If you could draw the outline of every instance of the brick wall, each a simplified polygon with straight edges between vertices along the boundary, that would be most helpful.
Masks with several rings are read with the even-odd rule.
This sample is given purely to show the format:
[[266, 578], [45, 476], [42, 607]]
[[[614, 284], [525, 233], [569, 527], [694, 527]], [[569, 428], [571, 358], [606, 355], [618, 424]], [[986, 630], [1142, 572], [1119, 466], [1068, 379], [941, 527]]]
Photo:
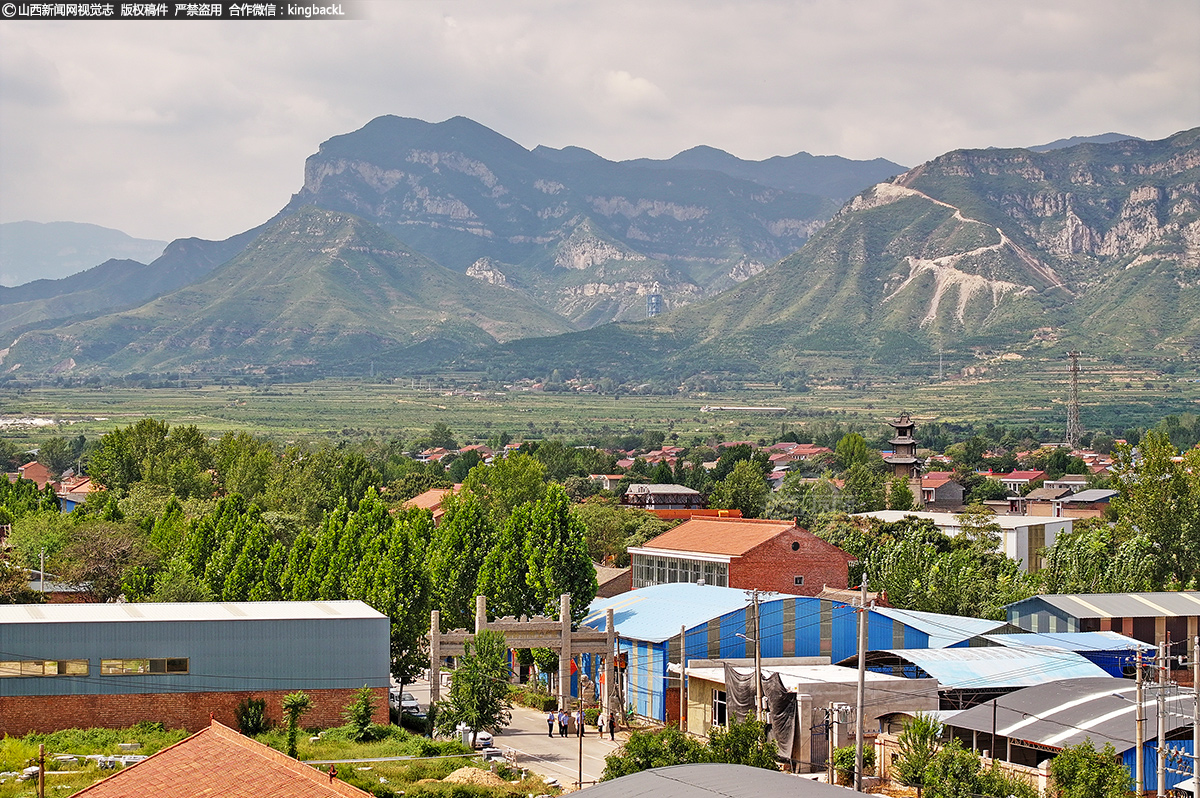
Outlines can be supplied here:
[[[847, 588], [848, 563], [854, 558], [804, 529], [792, 528], [751, 550], [741, 557], [733, 559], [730, 564], [729, 587], [743, 589], [756, 588], [794, 595], [816, 596], [824, 587]], [[794, 583], [795, 576], [804, 576], [804, 584], [799, 586]]]
[[[234, 708], [248, 697], [267, 701], [266, 712], [272, 724], [282, 723], [281, 699], [291, 691], [248, 691], [244, 692], [213, 692], [40, 696], [0, 696], [0, 735], [20, 736], [32, 731], [47, 732], [70, 728], [125, 728], [142, 721], [161, 722], [167, 728], [184, 728], [193, 733], [209, 725], [210, 713], [218, 722], [237, 729]], [[326, 728], [344, 724], [341, 712], [355, 697], [356, 690], [346, 689], [304, 690], [312, 700], [314, 707], [300, 718], [304, 728]], [[389, 722], [387, 688], [373, 688], [376, 700], [374, 721], [384, 725]]]

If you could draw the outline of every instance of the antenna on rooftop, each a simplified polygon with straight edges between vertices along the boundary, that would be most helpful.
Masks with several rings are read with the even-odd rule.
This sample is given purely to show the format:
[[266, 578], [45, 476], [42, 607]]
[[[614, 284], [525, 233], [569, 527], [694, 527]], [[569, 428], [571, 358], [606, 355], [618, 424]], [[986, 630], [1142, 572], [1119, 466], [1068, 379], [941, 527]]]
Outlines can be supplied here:
[[1079, 446], [1082, 435], [1082, 429], [1080, 421], [1080, 409], [1078, 383], [1079, 368], [1078, 359], [1081, 354], [1081, 351], [1071, 350], [1066, 353], [1070, 361], [1069, 371], [1070, 377], [1070, 392], [1067, 411], [1066, 441], [1071, 448], [1076, 450]]

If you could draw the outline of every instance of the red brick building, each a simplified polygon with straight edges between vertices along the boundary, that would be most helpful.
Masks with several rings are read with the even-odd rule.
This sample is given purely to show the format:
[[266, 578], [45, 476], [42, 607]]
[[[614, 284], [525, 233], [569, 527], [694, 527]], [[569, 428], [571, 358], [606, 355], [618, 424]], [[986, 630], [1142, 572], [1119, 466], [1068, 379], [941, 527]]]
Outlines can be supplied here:
[[847, 588], [849, 564], [854, 557], [788, 521], [717, 518], [695, 518], [655, 538], [642, 547], [629, 549], [632, 561], [634, 588], [677, 582], [690, 582], [745, 589], [754, 588], [796, 595], [817, 596], [824, 587]]

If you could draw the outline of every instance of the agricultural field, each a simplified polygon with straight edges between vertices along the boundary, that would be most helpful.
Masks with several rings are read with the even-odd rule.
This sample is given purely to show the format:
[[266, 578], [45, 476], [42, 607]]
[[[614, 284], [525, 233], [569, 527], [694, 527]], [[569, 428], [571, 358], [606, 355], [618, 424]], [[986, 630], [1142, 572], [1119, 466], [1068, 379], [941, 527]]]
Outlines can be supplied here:
[[[172, 387], [32, 388], [0, 391], [0, 436], [17, 443], [32, 443], [49, 435], [85, 435], [90, 439], [148, 416], [172, 424], [193, 424], [212, 437], [231, 431], [245, 431], [281, 440], [346, 440], [400, 437], [408, 441], [443, 421], [461, 443], [485, 440], [506, 431], [516, 440], [558, 437], [570, 440], [659, 429], [672, 441], [770, 439], [819, 421], [837, 421], [870, 430], [904, 410], [919, 422], [994, 423], [1012, 427], [1064, 428], [1068, 390], [1065, 367], [1055, 369], [997, 362], [971, 376], [887, 381], [867, 378], [809, 385], [803, 392], [785, 391], [773, 384], [752, 384], [720, 393], [694, 392], [663, 396], [633, 394], [561, 393], [486, 387], [467, 381], [444, 378], [434, 387], [408, 381], [322, 381], [265, 385], [185, 385]], [[1200, 412], [1200, 381], [1195, 374], [1165, 374], [1149, 370], [1085, 366], [1080, 377], [1081, 419], [1085, 429], [1121, 430], [1133, 426], [1152, 426], [1169, 413]], [[781, 407], [784, 411], [701, 410], [728, 406]]]

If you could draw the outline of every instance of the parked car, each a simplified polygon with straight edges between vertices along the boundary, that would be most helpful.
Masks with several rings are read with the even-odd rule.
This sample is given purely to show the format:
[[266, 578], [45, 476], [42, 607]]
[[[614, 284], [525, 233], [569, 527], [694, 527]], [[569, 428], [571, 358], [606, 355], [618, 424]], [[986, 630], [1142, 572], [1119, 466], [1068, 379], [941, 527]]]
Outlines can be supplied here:
[[[494, 740], [493, 734], [485, 730], [480, 730], [475, 737], [474, 744], [474, 748], [488, 748], [492, 747]], [[455, 736], [463, 740], [465, 744], [470, 745], [470, 741], [471, 729], [465, 724], [459, 723], [455, 730]]]
[[409, 714], [418, 715], [422, 714], [419, 702], [411, 693], [401, 691], [398, 687], [389, 689], [389, 702], [392, 708], [404, 713]]

